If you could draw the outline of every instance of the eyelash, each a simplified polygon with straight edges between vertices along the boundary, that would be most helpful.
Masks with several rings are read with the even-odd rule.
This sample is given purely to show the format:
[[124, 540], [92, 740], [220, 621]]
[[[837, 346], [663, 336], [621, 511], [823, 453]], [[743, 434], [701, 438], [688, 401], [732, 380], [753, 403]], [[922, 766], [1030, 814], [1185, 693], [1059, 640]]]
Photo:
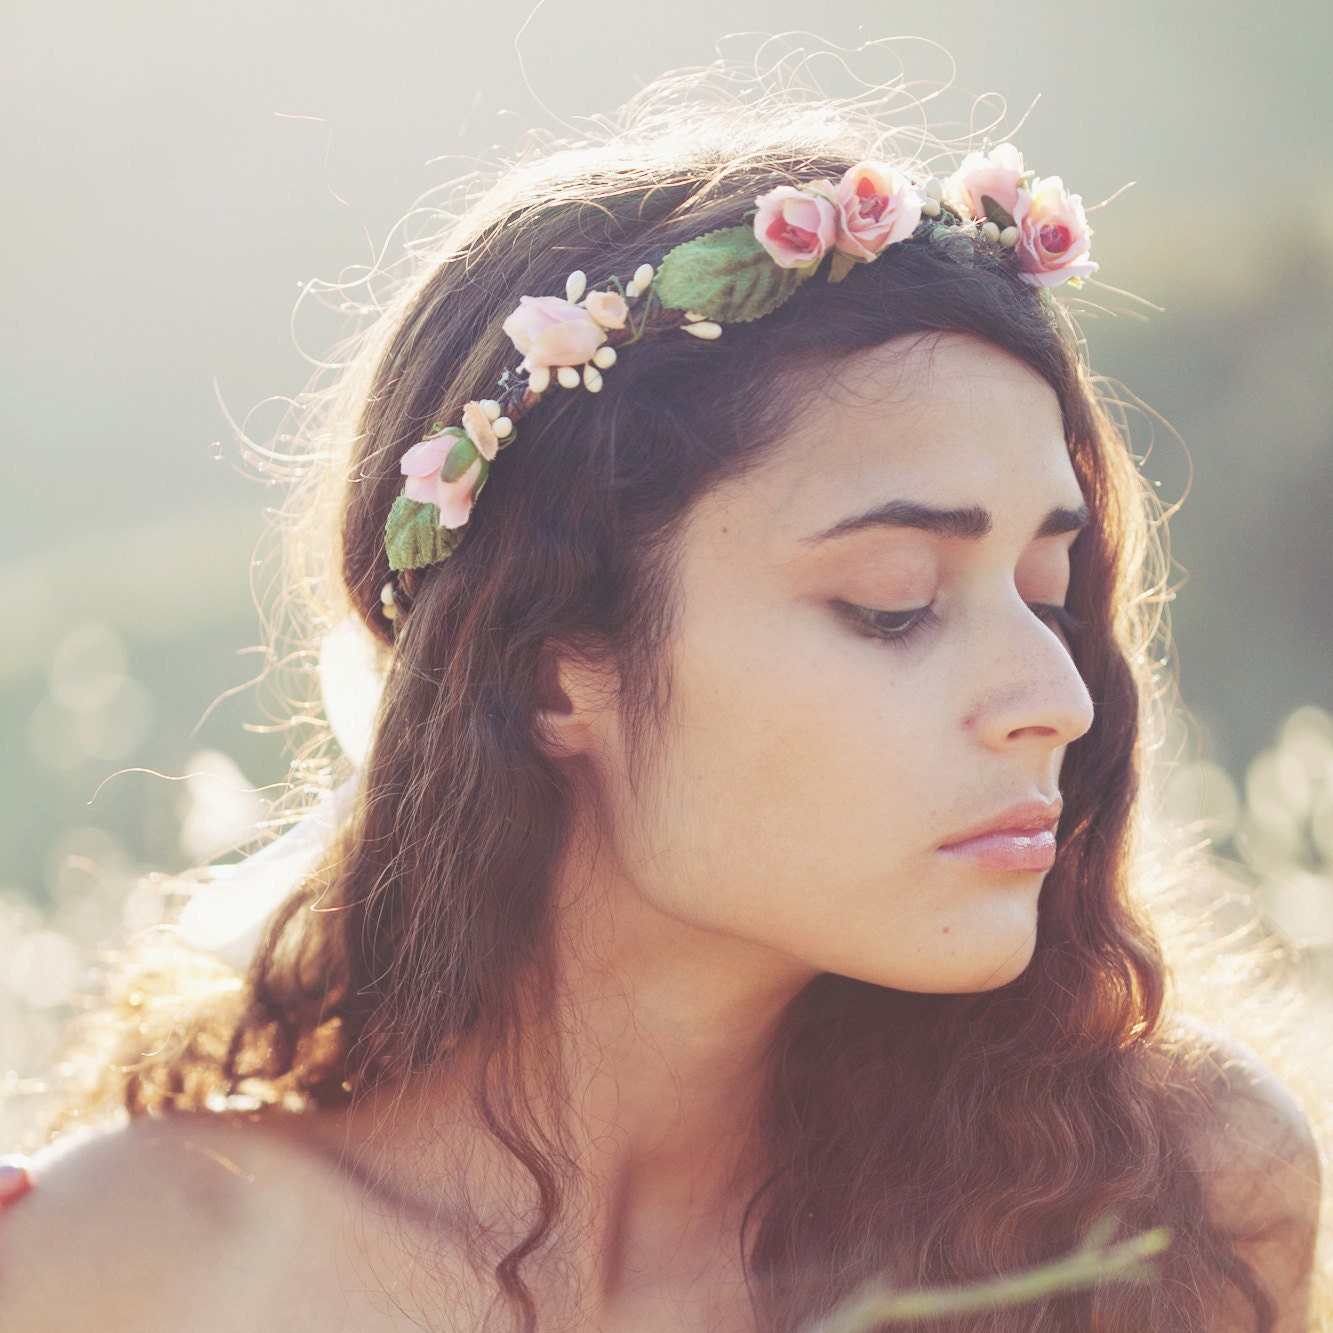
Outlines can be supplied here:
[[[855, 628], [868, 637], [901, 646], [911, 641], [924, 629], [939, 623], [939, 618], [929, 606], [912, 611], [889, 612], [879, 611], [849, 603], [838, 603], [839, 607], [852, 622]], [[1063, 607], [1052, 604], [1029, 603], [1029, 608], [1058, 633], [1070, 638], [1085, 623]], [[918, 618], [903, 626], [886, 626], [879, 622], [881, 617], [910, 617]]]

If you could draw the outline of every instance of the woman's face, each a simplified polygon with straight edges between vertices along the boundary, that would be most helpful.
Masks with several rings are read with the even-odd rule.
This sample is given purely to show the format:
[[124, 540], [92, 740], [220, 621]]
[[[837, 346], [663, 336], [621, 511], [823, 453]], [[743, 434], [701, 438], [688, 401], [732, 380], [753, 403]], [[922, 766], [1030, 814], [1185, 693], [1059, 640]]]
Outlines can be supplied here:
[[[690, 513], [680, 540], [677, 620], [667, 651], [671, 698], [659, 748], [643, 781], [609, 780], [603, 843], [625, 888], [674, 921], [773, 952], [775, 960], [923, 993], [981, 991], [1014, 979], [1031, 959], [1044, 869], [1010, 869], [943, 849], [1018, 803], [1056, 799], [1064, 751], [1092, 725], [1092, 702], [1048, 607], [1064, 605], [1082, 495], [1068, 456], [1057, 399], [1048, 385], [1018, 360], [984, 342], [951, 334], [927, 343], [894, 343], [853, 357], [760, 466], [706, 494]], [[954, 531], [902, 524], [903, 505], [968, 511]], [[607, 722], [602, 777], [625, 771], [619, 728]]]

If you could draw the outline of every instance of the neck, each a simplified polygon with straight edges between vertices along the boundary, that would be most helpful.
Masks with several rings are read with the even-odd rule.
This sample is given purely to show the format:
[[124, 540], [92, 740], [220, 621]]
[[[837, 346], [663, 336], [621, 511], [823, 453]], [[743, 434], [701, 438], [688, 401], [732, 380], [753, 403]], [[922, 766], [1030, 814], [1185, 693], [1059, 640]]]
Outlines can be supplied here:
[[[736, 1267], [740, 1216], [767, 1169], [755, 1132], [772, 1036], [787, 1004], [814, 975], [806, 965], [746, 942], [683, 923], [646, 902], [627, 879], [592, 858], [569, 857], [556, 886], [558, 1005], [535, 1039], [548, 1044], [507, 1065], [530, 1073], [526, 1091], [548, 1132], [556, 1128], [579, 1174], [558, 1228], [559, 1271], [576, 1270], [579, 1286], [605, 1300], [656, 1272], [690, 1283], [705, 1270]], [[533, 1199], [532, 1180], [497, 1143], [481, 1133], [465, 1093], [483, 1053], [474, 1043], [402, 1099], [392, 1118], [370, 1112], [379, 1150], [392, 1157], [400, 1144], [417, 1199], [440, 1198], [450, 1187], [422, 1167], [420, 1130], [429, 1122], [452, 1147], [436, 1159], [456, 1177], [458, 1160], [466, 1160], [471, 1207], [489, 1230], [518, 1242], [534, 1216], [514, 1204]], [[561, 1086], [544, 1089], [534, 1072], [551, 1066], [552, 1046], [561, 1070]]]
[[738, 1279], [740, 1222], [746, 1205], [768, 1170], [757, 1131], [772, 1038], [789, 1001], [814, 975], [807, 965], [746, 941], [687, 923], [647, 901], [627, 874], [597, 854], [580, 855], [577, 842], [558, 884], [557, 973], [561, 982], [555, 1034], [567, 1082], [569, 1142], [582, 1179], [569, 1234], [578, 1238], [566, 1258], [602, 1301], [651, 1300], [667, 1287], [729, 1286]]
[[560, 1039], [575, 1116], [571, 1125], [586, 1171], [612, 1195], [628, 1190], [652, 1195], [659, 1209], [673, 1202], [686, 1212], [731, 1196], [740, 1176], [760, 1168], [751, 1153], [771, 1040], [783, 1010], [812, 974], [795, 961], [677, 921], [616, 885], [598, 884], [566, 899], [561, 940], [562, 1009]]

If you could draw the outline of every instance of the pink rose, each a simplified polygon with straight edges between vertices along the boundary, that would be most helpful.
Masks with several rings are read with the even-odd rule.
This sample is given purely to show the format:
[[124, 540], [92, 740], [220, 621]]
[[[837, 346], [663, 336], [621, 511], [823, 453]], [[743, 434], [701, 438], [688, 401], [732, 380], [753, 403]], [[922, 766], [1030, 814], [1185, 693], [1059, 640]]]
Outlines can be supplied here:
[[1098, 265], [1088, 259], [1091, 231], [1088, 225], [1080, 196], [1067, 194], [1060, 176], [1034, 181], [1031, 191], [1019, 189], [1014, 211], [1015, 224], [1020, 231], [1016, 247], [1022, 278], [1036, 286], [1054, 286], [1071, 279], [1081, 280], [1097, 271]]
[[489, 463], [480, 456], [474, 457], [463, 473], [452, 481], [446, 481], [442, 473], [451, 451], [461, 442], [471, 443], [454, 431], [448, 431], [443, 434], [414, 444], [400, 459], [400, 470], [407, 479], [404, 489], [407, 497], [421, 504], [435, 504], [439, 510], [441, 527], [457, 529], [467, 523], [475, 496], [485, 478]]
[[421, 503], [434, 503], [433, 495], [417, 495], [414, 490], [420, 490], [423, 479], [440, 472], [449, 453], [460, 438], [450, 431], [422, 441], [410, 447], [400, 460], [400, 472], [408, 479], [405, 489], [410, 498]]
[[835, 198], [840, 214], [836, 249], [852, 258], [864, 261], [871, 260], [887, 246], [910, 237], [921, 218], [921, 199], [908, 179], [894, 168], [873, 162], [861, 162], [847, 171], [836, 188]]
[[987, 154], [969, 153], [945, 183], [945, 197], [967, 217], [980, 221], [985, 219], [987, 212], [982, 198], [987, 197], [1012, 216], [1025, 171], [1021, 154], [1011, 143], [996, 146]]
[[498, 438], [495, 433], [491, 420], [476, 401], [470, 401], [463, 407], [462, 418], [463, 428], [481, 456], [488, 461], [495, 459], [498, 447]]
[[583, 305], [596, 324], [603, 329], [624, 329], [628, 316], [628, 306], [624, 298], [617, 293], [604, 291], [592, 291], [584, 298]]
[[544, 368], [582, 365], [588, 362], [599, 346], [606, 341], [606, 334], [587, 310], [562, 298], [522, 296], [519, 307], [504, 322], [503, 329], [524, 357], [519, 367], [526, 371]]
[[[799, 268], [818, 263], [837, 238], [839, 210], [832, 200], [834, 188], [828, 181], [819, 181], [808, 187], [778, 186], [757, 199], [758, 212], [753, 222], [756, 238], [776, 263], [783, 268]], [[827, 193], [811, 193], [813, 188]]]

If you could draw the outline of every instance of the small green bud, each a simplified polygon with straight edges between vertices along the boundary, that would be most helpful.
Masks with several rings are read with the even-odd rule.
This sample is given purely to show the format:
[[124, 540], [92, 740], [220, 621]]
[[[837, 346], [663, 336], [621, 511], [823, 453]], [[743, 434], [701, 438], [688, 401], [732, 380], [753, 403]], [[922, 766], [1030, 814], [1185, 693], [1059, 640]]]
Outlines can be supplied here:
[[465, 431], [460, 428], [450, 428], [449, 433], [459, 437], [447, 456], [441, 471], [442, 479], [446, 482], [454, 482], [464, 475], [480, 455]]

